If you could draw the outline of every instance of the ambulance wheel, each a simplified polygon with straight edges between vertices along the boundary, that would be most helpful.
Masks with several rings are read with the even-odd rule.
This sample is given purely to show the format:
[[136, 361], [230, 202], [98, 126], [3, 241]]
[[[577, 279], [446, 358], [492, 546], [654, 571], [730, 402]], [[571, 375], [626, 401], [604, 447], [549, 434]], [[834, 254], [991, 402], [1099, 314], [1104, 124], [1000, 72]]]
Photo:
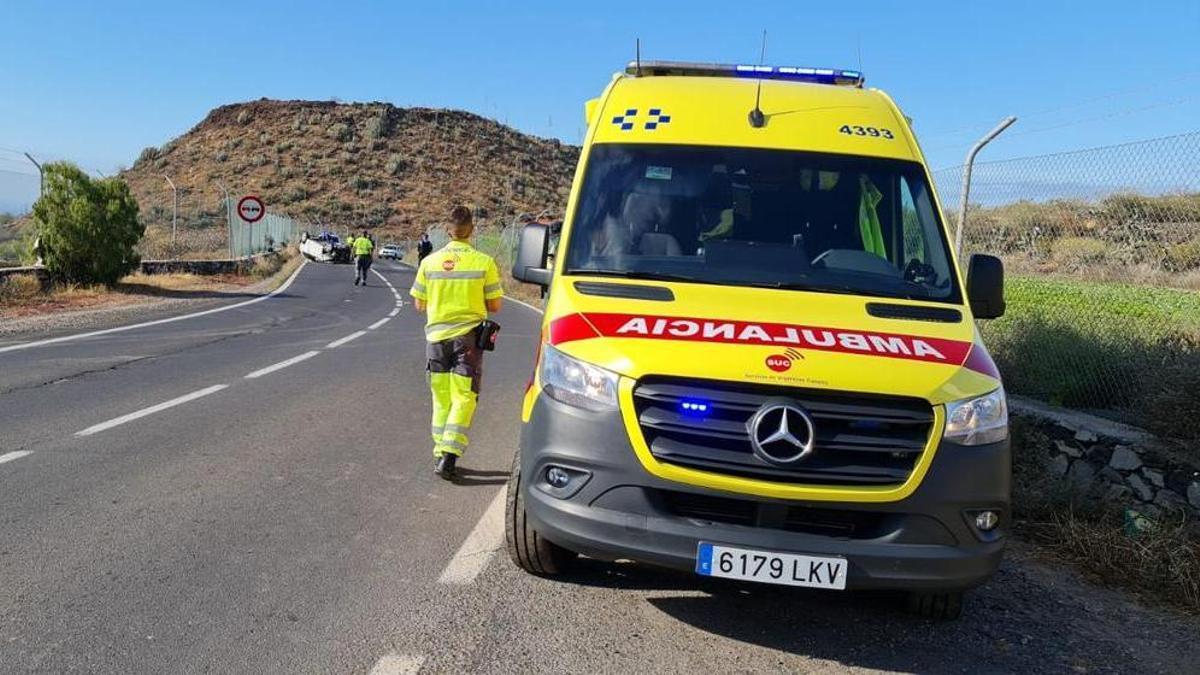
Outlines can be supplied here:
[[555, 576], [566, 572], [577, 557], [576, 553], [555, 544], [542, 537], [528, 522], [521, 493], [520, 470], [520, 461], [518, 452], [507, 484], [506, 517], [505, 533], [508, 552], [513, 562], [524, 571], [541, 576]]
[[964, 593], [960, 591], [939, 593], [923, 592], [910, 592], [907, 599], [907, 608], [909, 612], [920, 617], [937, 621], [950, 621], [960, 618], [964, 602]]

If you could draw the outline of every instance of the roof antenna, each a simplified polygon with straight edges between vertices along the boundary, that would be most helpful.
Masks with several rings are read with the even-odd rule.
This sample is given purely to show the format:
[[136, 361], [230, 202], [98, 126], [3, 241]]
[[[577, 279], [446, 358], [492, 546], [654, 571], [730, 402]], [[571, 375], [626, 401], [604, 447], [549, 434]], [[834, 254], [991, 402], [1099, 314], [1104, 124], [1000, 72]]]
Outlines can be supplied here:
[[[760, 110], [762, 78], [760, 76], [757, 83], [756, 98], [754, 107], [748, 116], [750, 125], [755, 128], [762, 128], [765, 124], [765, 114]], [[759, 66], [765, 65], [766, 38], [767, 34], [765, 28], [763, 32]]]
[[635, 38], [635, 68], [636, 76], [641, 77], [640, 60], [640, 38]]

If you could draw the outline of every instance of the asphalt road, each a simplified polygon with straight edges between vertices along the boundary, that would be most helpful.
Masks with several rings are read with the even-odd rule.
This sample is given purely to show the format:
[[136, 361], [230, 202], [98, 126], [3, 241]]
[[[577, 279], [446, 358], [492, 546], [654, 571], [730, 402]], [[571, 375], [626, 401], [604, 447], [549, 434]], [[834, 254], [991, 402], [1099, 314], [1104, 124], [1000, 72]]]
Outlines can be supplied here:
[[421, 319], [406, 302], [411, 272], [381, 261], [369, 287], [353, 287], [350, 267], [307, 264], [288, 287], [264, 300], [230, 299], [220, 312], [44, 345], [44, 336], [9, 336], [0, 341], [0, 672], [672, 672], [900, 670], [928, 672], [1193, 671], [1200, 660], [1200, 623], [1148, 608], [1016, 551], [995, 579], [972, 596], [965, 618], [949, 625], [923, 622], [902, 614], [891, 596], [798, 591], [720, 583], [629, 564], [586, 561], [565, 580], [540, 580], [517, 571], [502, 551], [501, 495], [515, 447], [520, 394], [530, 371], [540, 317], [532, 309], [510, 302], [498, 320], [504, 325], [500, 348], [487, 361], [484, 392], [462, 481], [450, 485], [431, 474]]

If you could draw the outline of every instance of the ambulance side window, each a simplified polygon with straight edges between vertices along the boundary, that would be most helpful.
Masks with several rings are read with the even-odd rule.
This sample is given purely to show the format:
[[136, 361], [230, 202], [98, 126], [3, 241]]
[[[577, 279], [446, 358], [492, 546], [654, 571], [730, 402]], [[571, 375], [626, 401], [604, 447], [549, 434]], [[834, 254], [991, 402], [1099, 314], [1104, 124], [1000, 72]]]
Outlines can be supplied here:
[[903, 176], [900, 180], [900, 192], [902, 228], [904, 258], [902, 265], [914, 260], [920, 263], [927, 263], [926, 256], [926, 245], [924, 232], [914, 199], [907, 178]]

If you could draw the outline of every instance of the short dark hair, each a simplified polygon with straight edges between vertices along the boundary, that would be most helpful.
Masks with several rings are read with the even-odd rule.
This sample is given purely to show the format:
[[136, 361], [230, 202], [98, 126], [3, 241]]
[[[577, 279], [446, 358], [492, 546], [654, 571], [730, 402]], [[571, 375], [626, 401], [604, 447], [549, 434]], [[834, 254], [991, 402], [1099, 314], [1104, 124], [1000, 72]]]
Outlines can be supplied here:
[[471, 210], [463, 204], [457, 204], [451, 209], [450, 216], [450, 221], [452, 225], [459, 226], [469, 226], [473, 224], [473, 220]]

